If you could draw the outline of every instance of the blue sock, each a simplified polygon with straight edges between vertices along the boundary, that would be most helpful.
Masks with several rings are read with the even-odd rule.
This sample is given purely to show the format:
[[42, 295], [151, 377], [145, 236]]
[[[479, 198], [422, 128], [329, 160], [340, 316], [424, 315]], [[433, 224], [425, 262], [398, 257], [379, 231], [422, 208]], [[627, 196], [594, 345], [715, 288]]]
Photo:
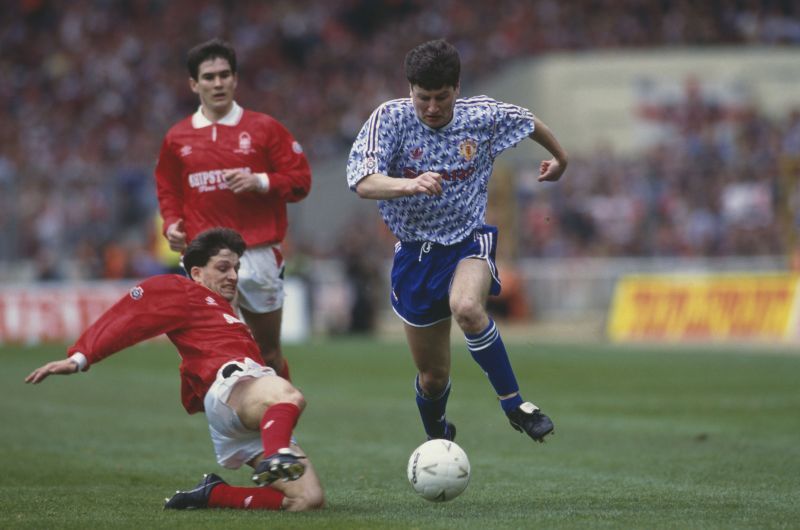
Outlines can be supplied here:
[[416, 400], [422, 422], [427, 436], [431, 438], [441, 438], [445, 436], [446, 423], [445, 418], [445, 410], [451, 387], [451, 382], [449, 381], [444, 391], [438, 396], [429, 398], [424, 396], [419, 383], [419, 374], [415, 380]]
[[483, 331], [477, 334], [465, 334], [467, 345], [472, 357], [484, 371], [498, 396], [508, 395], [517, 392], [516, 396], [500, 400], [501, 407], [507, 412], [516, 408], [524, 402], [519, 394], [519, 387], [509, 361], [507, 353], [494, 321], [490, 318], [489, 325]]

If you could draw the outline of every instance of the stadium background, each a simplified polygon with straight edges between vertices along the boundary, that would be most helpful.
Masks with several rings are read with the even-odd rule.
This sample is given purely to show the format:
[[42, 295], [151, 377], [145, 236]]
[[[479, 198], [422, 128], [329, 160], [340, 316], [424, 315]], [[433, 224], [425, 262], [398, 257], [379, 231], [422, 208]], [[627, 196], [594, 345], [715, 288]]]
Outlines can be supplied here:
[[[800, 155], [800, 7], [793, 1], [494, 1], [344, 0], [314, 1], [10, 0], [0, 6], [0, 310], [0, 388], [0, 528], [252, 528], [254, 524], [291, 528], [797, 528], [800, 476], [797, 314], [798, 159]], [[160, 253], [152, 172], [159, 143], [169, 125], [197, 108], [182, 62], [187, 46], [218, 34], [233, 41], [240, 54], [239, 102], [278, 117], [303, 143], [315, 171], [312, 194], [290, 210], [290, 294], [286, 353], [309, 404], [296, 431], [325, 484], [329, 509], [311, 514], [228, 512], [162, 513], [161, 499], [215, 471], [205, 421], [180, 409], [175, 349], [163, 341], [148, 343], [100, 364], [77, 380], [56, 377], [37, 388], [21, 384], [30, 369], [64, 354], [64, 341], [141, 277], [171, 268], [176, 257]], [[377, 103], [407, 93], [400, 60], [410, 46], [441, 35], [453, 40], [464, 58], [463, 94], [484, 93], [528, 106], [554, 128], [572, 156], [566, 176], [552, 187], [532, 183], [529, 174], [543, 154], [530, 141], [500, 157], [493, 180], [491, 220], [501, 226], [505, 298], [491, 301], [525, 392], [555, 418], [557, 435], [542, 447], [511, 431], [460, 338], [453, 341], [454, 387], [449, 410], [472, 464], [472, 484], [455, 502], [434, 506], [415, 498], [405, 480], [405, 460], [422, 439], [411, 388], [413, 368], [385, 294], [391, 242], [371, 202], [359, 200], [345, 187], [344, 160], [354, 133]], [[221, 472], [231, 484], [249, 484], [247, 472]]]
[[[176, 263], [160, 236], [152, 171], [161, 138], [171, 123], [192, 112], [198, 103], [187, 87], [184, 54], [189, 45], [219, 34], [235, 43], [240, 58], [239, 102], [248, 107], [276, 115], [303, 144], [314, 168], [314, 188], [309, 199], [290, 208], [291, 235], [286, 243], [291, 284], [289, 329], [297, 336], [395, 329], [386, 300], [386, 266], [392, 242], [370, 201], [361, 201], [345, 188], [344, 165], [349, 145], [361, 124], [380, 101], [406, 93], [401, 64], [404, 51], [420, 41], [445, 35], [460, 48], [463, 58], [463, 94], [484, 93], [529, 107], [555, 129], [572, 156], [568, 174], [557, 186], [537, 185], [530, 177], [543, 153], [529, 141], [502, 157], [493, 178], [491, 221], [502, 228], [501, 260], [507, 295], [492, 302], [497, 315], [525, 324], [602, 336], [617, 280], [627, 272], [688, 271], [787, 272], [797, 268], [798, 180], [800, 173], [800, 54], [800, 7], [791, 1], [638, 2], [471, 2], [371, 1], [293, 2], [85, 1], [65, 3], [27, 0], [5, 3], [0, 16], [0, 45], [5, 73], [0, 110], [0, 278], [4, 286], [26, 287], [5, 295], [5, 339], [36, 341], [37, 330], [19, 330], [20, 312], [42, 300], [39, 313], [53, 313], [46, 303], [55, 284], [62, 300], [75, 298], [62, 287], [81, 281], [130, 280], [169, 270]], [[62, 328], [75, 329], [74, 318], [56, 314]]]

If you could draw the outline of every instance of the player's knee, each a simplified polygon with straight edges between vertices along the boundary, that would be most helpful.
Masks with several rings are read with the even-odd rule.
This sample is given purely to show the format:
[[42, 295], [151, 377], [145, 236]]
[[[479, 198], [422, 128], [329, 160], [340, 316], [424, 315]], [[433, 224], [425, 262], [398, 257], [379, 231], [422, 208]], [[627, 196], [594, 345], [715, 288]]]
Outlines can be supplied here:
[[468, 297], [463, 297], [458, 299], [452, 299], [450, 302], [450, 309], [457, 323], [462, 330], [468, 333], [475, 333], [480, 331], [480, 326], [485, 318], [485, 309], [478, 298]]
[[324, 507], [325, 503], [324, 495], [322, 489], [318, 487], [309, 487], [302, 490], [299, 494], [286, 497], [285, 509], [288, 511], [307, 511], [320, 509]]
[[436, 369], [423, 372], [420, 373], [419, 382], [424, 397], [431, 397], [441, 395], [446, 388], [449, 381], [449, 372], [445, 369]]
[[318, 488], [308, 495], [307, 503], [308, 509], [312, 510], [324, 508], [325, 502], [324, 495], [321, 488]]
[[282, 390], [277, 398], [277, 402], [286, 403], [291, 403], [297, 406], [302, 412], [306, 405], [306, 402], [304, 396], [298, 389], [289, 383], [285, 384]]
[[301, 411], [306, 407], [306, 402], [302, 393], [288, 381], [278, 377], [266, 377], [258, 379], [258, 398], [260, 405], [264, 410], [269, 407], [278, 403], [291, 403], [297, 406]]
[[304, 510], [314, 510], [323, 508], [325, 503], [324, 495], [321, 488], [313, 487], [315, 488], [307, 488], [304, 492], [303, 499]]

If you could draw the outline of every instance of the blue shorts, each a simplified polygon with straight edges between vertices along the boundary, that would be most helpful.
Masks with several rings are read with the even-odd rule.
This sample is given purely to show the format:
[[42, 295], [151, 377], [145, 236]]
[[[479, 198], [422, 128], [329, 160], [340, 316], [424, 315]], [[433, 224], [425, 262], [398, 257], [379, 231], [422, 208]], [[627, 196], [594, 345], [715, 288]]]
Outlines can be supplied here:
[[498, 231], [495, 226], [484, 225], [462, 241], [453, 245], [445, 245], [429, 242], [400, 242], [396, 244], [391, 277], [392, 288], [390, 296], [393, 309], [407, 324], [417, 327], [426, 327], [451, 317], [449, 293], [456, 268], [460, 261], [467, 258], [476, 258], [486, 260], [492, 279], [489, 295], [496, 295], [500, 293], [501, 288], [495, 261]]

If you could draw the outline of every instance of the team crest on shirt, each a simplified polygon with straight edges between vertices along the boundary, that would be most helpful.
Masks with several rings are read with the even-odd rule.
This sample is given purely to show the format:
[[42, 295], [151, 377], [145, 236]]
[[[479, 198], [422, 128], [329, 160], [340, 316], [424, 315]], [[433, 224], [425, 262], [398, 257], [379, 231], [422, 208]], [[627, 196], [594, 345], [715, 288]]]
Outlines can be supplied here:
[[192, 146], [190, 145], [185, 145], [181, 147], [180, 152], [180, 156], [183, 157], [189, 156], [192, 152]]
[[254, 152], [256, 151], [252, 148], [252, 139], [250, 134], [246, 131], [239, 134], [239, 147], [234, 152], [247, 155]]
[[421, 159], [423, 155], [423, 151], [422, 147], [416, 147], [410, 150], [410, 157], [414, 160], [419, 160]]
[[143, 296], [144, 292], [142, 287], [140, 286], [134, 286], [130, 291], [130, 297], [134, 300], [140, 300]]
[[459, 144], [459, 152], [463, 158], [469, 161], [474, 157], [477, 152], [477, 142], [471, 139], [466, 139]]

